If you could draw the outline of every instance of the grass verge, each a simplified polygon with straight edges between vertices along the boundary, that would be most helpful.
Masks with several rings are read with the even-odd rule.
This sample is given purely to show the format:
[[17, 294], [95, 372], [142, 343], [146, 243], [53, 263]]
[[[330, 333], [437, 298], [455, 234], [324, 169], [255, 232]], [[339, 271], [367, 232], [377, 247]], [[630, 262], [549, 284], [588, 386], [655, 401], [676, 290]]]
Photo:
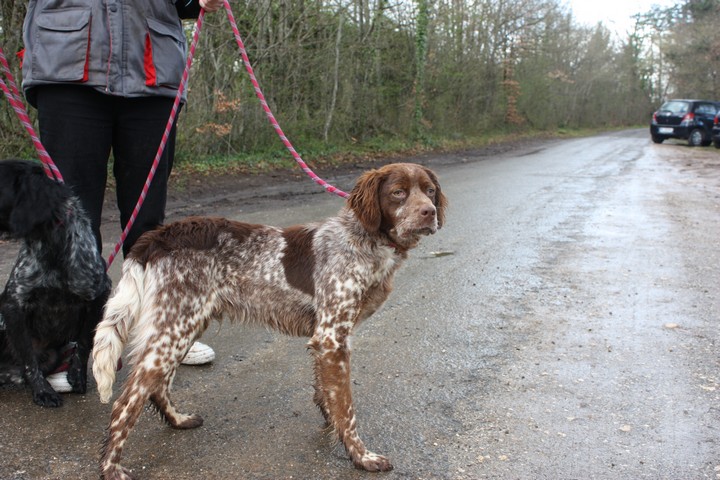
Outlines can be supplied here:
[[[361, 163], [382, 158], [394, 159], [432, 152], [439, 153], [475, 149], [503, 143], [529, 139], [581, 137], [608, 130], [589, 129], [575, 130], [561, 129], [556, 131], [516, 132], [496, 132], [474, 137], [432, 137], [422, 143], [395, 138], [375, 138], [365, 142], [353, 142], [331, 145], [311, 142], [295, 145], [303, 160], [312, 168], [328, 167], [351, 163]], [[190, 159], [178, 158], [174, 167], [174, 174], [179, 177], [194, 176], [210, 176], [220, 174], [245, 174], [266, 173], [278, 170], [297, 168], [295, 160], [285, 146], [281, 145], [276, 149], [239, 155], [217, 156]]]

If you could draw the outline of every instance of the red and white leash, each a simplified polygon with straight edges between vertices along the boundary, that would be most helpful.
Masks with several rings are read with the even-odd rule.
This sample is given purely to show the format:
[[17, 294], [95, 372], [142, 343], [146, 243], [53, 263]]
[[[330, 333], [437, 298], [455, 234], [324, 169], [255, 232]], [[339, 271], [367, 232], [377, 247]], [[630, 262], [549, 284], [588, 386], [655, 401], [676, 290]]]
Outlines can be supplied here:
[[309, 175], [311, 179], [324, 188], [330, 193], [334, 193], [344, 198], [348, 197], [347, 193], [329, 184], [315, 174], [307, 165], [295, 149], [279, 125], [267, 103], [256, 78], [241, 37], [228, 0], [225, 0], [224, 5], [245, 67], [249, 75], [256, 95], [270, 123], [277, 133], [281, 140], [303, 171]]
[[59, 170], [50, 157], [40, 140], [34, 129], [15, 82], [8, 63], [3, 51], [0, 47], [0, 67], [2, 71], [7, 79], [7, 85], [0, 75], [0, 86], [20, 120], [22, 124], [28, 132], [37, 151], [47, 176], [63, 184], [63, 179]]

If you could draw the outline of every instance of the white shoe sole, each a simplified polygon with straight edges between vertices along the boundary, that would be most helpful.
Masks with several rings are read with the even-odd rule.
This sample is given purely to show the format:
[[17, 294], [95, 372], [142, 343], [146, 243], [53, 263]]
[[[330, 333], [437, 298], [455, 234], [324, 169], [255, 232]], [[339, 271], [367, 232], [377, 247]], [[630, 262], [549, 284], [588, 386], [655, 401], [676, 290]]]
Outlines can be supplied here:
[[200, 342], [195, 342], [185, 356], [181, 363], [185, 365], [202, 365], [210, 363], [215, 359], [215, 351], [210, 347]]
[[47, 376], [46, 379], [56, 392], [61, 393], [67, 393], [72, 392], [72, 387], [69, 383], [67, 377], [67, 372], [59, 372]]

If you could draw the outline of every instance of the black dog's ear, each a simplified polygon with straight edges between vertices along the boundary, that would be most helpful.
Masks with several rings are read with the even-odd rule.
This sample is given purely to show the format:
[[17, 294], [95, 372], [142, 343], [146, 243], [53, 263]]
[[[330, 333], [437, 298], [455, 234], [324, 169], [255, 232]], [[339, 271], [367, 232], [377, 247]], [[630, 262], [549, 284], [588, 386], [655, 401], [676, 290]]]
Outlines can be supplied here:
[[16, 184], [15, 195], [15, 201], [8, 221], [11, 235], [20, 238], [27, 236], [39, 227], [51, 225], [62, 218], [62, 209], [67, 198], [62, 186], [44, 175], [29, 174], [21, 176]]

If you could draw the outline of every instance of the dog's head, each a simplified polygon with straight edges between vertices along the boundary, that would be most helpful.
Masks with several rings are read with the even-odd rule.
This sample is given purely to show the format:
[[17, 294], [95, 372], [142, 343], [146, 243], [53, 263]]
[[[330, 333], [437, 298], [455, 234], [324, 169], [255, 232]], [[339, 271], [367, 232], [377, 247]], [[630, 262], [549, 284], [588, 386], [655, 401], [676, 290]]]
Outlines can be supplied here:
[[408, 163], [398, 163], [384, 166], [379, 169], [369, 171], [362, 175], [349, 196], [348, 203], [363, 226], [369, 233], [385, 233], [391, 240], [399, 245], [411, 248], [415, 246], [421, 236], [435, 233], [444, 223], [447, 200], [442, 191], [436, 175], [432, 170], [420, 165]]
[[19, 238], [27, 237], [40, 229], [51, 227], [63, 218], [63, 209], [69, 194], [66, 188], [47, 177], [40, 165], [34, 162], [18, 160], [0, 161], [0, 232], [8, 234], [12, 237]]

